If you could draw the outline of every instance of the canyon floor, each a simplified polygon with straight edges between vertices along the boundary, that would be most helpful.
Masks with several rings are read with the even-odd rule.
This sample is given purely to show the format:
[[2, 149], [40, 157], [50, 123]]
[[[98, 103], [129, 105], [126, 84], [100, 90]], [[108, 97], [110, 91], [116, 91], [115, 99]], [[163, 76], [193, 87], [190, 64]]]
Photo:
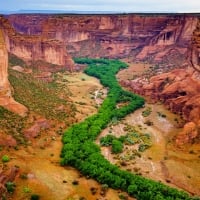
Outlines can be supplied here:
[[[18, 142], [10, 145], [14, 147], [2, 147], [0, 153], [0, 158], [4, 155], [9, 155], [10, 161], [6, 163], [1, 162], [1, 169], [8, 170], [15, 166], [19, 169], [19, 173], [15, 180], [16, 187], [14, 194], [9, 194], [8, 199], [13, 199], [17, 200], [30, 199], [33, 194], [37, 194], [44, 200], [51, 200], [94, 199], [101, 199], [118, 200], [120, 196], [127, 196], [127, 194], [113, 190], [99, 184], [93, 180], [82, 176], [76, 169], [69, 167], [60, 167], [60, 154], [62, 146], [61, 137], [64, 130], [71, 124], [81, 121], [88, 116], [97, 112], [97, 108], [107, 93], [106, 89], [101, 86], [98, 80], [83, 73], [76, 73], [60, 72], [53, 74], [54, 78], [54, 83], [46, 83], [36, 80], [33, 75], [39, 72], [34, 72], [27, 74], [14, 70], [10, 67], [10, 79], [15, 91], [15, 97], [18, 101], [26, 104], [28, 100], [30, 104], [31, 109], [27, 117], [24, 120], [9, 112], [2, 110], [2, 115], [11, 120], [1, 118], [1, 126], [8, 131], [11, 136]], [[31, 87], [35, 84], [40, 88], [41, 85], [49, 86], [51, 91], [53, 87], [54, 94], [66, 100], [68, 106], [56, 104], [52, 106], [49, 102], [55, 100], [50, 94], [45, 101], [41, 100], [40, 104], [46, 104], [34, 107], [34, 103], [38, 103], [35, 96], [39, 91], [35, 92], [32, 99], [27, 99], [27, 94], [23, 94], [21, 86], [25, 84], [23, 81], [27, 81], [26, 86]], [[24, 127], [34, 127], [34, 122], [42, 119], [49, 127], [41, 127], [39, 132], [31, 132], [30, 129]], [[57, 107], [65, 113], [66, 120], [62, 121], [63, 115], [56, 117], [51, 113]], [[17, 82], [16, 78], [22, 78], [22, 84]], [[47, 119], [45, 115], [50, 113], [51, 118]], [[25, 128], [27, 134], [24, 138], [23, 131]], [[9, 145], [10, 140], [4, 145]], [[41, 89], [44, 91], [49, 87]], [[9, 121], [12, 125], [8, 126]]]
[[[172, 185], [176, 187], [181, 188], [191, 193], [200, 195], [199, 185], [200, 183], [200, 174], [198, 170], [197, 170], [200, 166], [200, 149], [198, 143], [177, 146], [175, 141], [177, 134], [184, 130], [181, 128], [185, 122], [179, 115], [175, 115], [165, 108], [162, 104], [158, 102], [159, 103], [146, 103], [145, 108], [137, 110], [132, 114], [126, 117], [124, 121], [121, 126], [125, 123], [135, 127], [136, 130], [139, 130], [144, 133], [150, 133], [152, 140], [152, 146], [143, 153], [142, 157], [138, 157], [136, 160], [130, 161], [130, 165], [128, 164], [125, 168], [133, 171], [135, 169], [144, 176]], [[147, 64], [141, 63], [130, 63], [130, 67], [118, 73], [118, 80], [126, 80], [133, 79], [134, 76], [137, 76], [147, 72], [152, 71], [152, 66]], [[144, 116], [143, 113], [150, 109], [148, 116]], [[118, 133], [124, 134], [120, 129], [116, 129]], [[150, 124], [145, 122], [152, 122]], [[117, 162], [114, 159], [113, 162]]]
[[[107, 188], [105, 185], [100, 185], [95, 181], [82, 176], [78, 171], [70, 167], [61, 167], [59, 163], [62, 144], [61, 139], [62, 131], [72, 124], [80, 121], [96, 112], [99, 105], [105, 97], [107, 92], [105, 88], [102, 87], [97, 79], [90, 77], [81, 72], [73, 73], [60, 72], [52, 74], [54, 81], [50, 83], [42, 83], [42, 85], [48, 85], [48, 92], [52, 91], [54, 95], [60, 97], [65, 101], [67, 101], [67, 105], [53, 98], [50, 94], [46, 100], [39, 102], [41, 104], [46, 102], [47, 106], [39, 107], [34, 107], [34, 101], [29, 100], [31, 110], [27, 118], [23, 121], [22, 128], [16, 132], [13, 136], [20, 144], [13, 147], [2, 147], [0, 153], [0, 157], [7, 154], [10, 158], [10, 162], [0, 164], [5, 169], [14, 166], [19, 167], [19, 174], [16, 178], [16, 188], [14, 194], [11, 194], [8, 199], [22, 200], [29, 199], [33, 193], [41, 196], [41, 199], [48, 200], [54, 199], [61, 200], [99, 199], [108, 200], [132, 199], [127, 194]], [[196, 195], [200, 195], [199, 187], [200, 173], [198, 169], [200, 168], [200, 148], [196, 145], [187, 146], [183, 148], [179, 148], [174, 145], [174, 137], [180, 130], [178, 122], [182, 121], [178, 116], [170, 112], [159, 104], [145, 104], [145, 107], [129, 115], [123, 121], [117, 121], [112, 124], [101, 133], [96, 142], [99, 143], [99, 139], [109, 133], [119, 136], [126, 134], [126, 127], [133, 129], [144, 134], [150, 134], [151, 147], [144, 151], [137, 156], [130, 158], [130, 153], [136, 148], [134, 144], [130, 146], [126, 145], [122, 154], [118, 155], [112, 155], [110, 147], [101, 147], [103, 155], [113, 163], [125, 169], [165, 183], [185, 190]], [[10, 79], [15, 91], [15, 97], [21, 103], [27, 103], [28, 99], [21, 91], [17, 78], [24, 78], [24, 81], [29, 81], [33, 84], [41, 84], [32, 75], [23, 73], [10, 69]], [[150, 67], [148, 64], [130, 63], [130, 67], [126, 70], [121, 71], [118, 75], [118, 79], [127, 79], [131, 76], [137, 75]], [[46, 122], [48, 126], [42, 127], [36, 135], [30, 133], [28, 127], [35, 126], [34, 121], [40, 121], [41, 119]], [[148, 116], [143, 116], [144, 111], [150, 108], [151, 110]], [[26, 135], [28, 139], [21, 135], [21, 129], [26, 130]], [[49, 100], [53, 100], [54, 105], [48, 105]], [[59, 114], [60, 118], [55, 118], [54, 113]], [[17, 118], [18, 124], [22, 123], [17, 117], [15, 117], [15, 123]], [[45, 117], [51, 112], [51, 119]], [[8, 128], [12, 133], [14, 129], [12, 126]], [[41, 89], [46, 92], [46, 87]], [[122, 161], [122, 157], [127, 159]], [[35, 94], [39, 93], [38, 90]], [[62, 120], [66, 117], [65, 121]], [[151, 122], [150, 125], [147, 121]]]

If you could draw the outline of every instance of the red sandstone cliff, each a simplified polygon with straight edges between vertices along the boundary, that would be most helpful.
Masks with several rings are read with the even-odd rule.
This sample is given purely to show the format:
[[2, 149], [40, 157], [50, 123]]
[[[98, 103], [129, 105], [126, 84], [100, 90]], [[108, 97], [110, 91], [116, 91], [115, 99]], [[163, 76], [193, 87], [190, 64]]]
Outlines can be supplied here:
[[192, 38], [192, 44], [189, 52], [190, 60], [191, 64], [194, 69], [200, 73], [200, 19], [199, 19], [195, 30], [194, 31]]
[[194, 140], [200, 136], [200, 78], [200, 74], [192, 68], [188, 67], [187, 69], [176, 69], [172, 71], [155, 76], [151, 77], [147, 82], [147, 79], [143, 79], [139, 78], [134, 80], [130, 80], [122, 81], [122, 85], [129, 87], [132, 91], [142, 95], [151, 99], [151, 100], [163, 102], [172, 112], [179, 114], [183, 116], [187, 123], [185, 124], [183, 132], [182, 132], [177, 136], [176, 143], [180, 145], [186, 143], [190, 142], [194, 142]]
[[16, 30], [21, 33], [29, 35], [42, 35], [43, 38], [52, 39], [52, 40], [56, 39], [64, 42], [70, 54], [76, 57], [80, 56], [117, 58], [132, 57], [137, 60], [144, 60], [154, 62], [170, 62], [174, 64], [179, 64], [184, 62], [187, 55], [187, 50], [190, 43], [193, 32], [196, 27], [198, 16], [192, 15], [144, 15], [140, 14], [118, 15], [36, 15], [12, 15], [8, 17], [8, 19]]
[[150, 80], [145, 79], [145, 81], [139, 78], [134, 80], [127, 81], [122, 81], [122, 84], [131, 88], [135, 92], [144, 96], [148, 97], [152, 100], [157, 101], [161, 101], [171, 110], [176, 113], [183, 115], [183, 118], [188, 121], [192, 121], [196, 123], [199, 121], [200, 117], [200, 80], [199, 82], [200, 75], [191, 68], [185, 69], [176, 69], [170, 72], [154, 76], [149, 79]]
[[134, 80], [125, 80], [120, 83], [125, 86], [129, 87], [133, 91], [144, 96], [148, 97], [152, 100], [157, 101], [162, 101], [170, 110], [183, 116], [187, 123], [186, 123], [182, 132], [177, 136], [176, 143], [180, 145], [189, 142], [193, 142], [200, 137], [200, 65], [200, 19], [197, 20], [197, 25], [191, 38], [191, 41], [188, 52], [188, 64], [184, 68], [180, 69], [176, 69], [166, 73], [159, 74], [148, 79], [143, 77], [139, 77]]
[[41, 60], [52, 64], [59, 65], [63, 66], [64, 68], [72, 70], [74, 65], [74, 63], [70, 56], [67, 52], [65, 46], [64, 46], [62, 41], [59, 41], [55, 39], [50, 39], [40, 36], [42, 35], [34, 36], [19, 33], [14, 30], [7, 19], [1, 17], [0, 20], [1, 25], [4, 30], [6, 39], [6, 45], [9, 52], [21, 58], [26, 61], [36, 61]]
[[28, 111], [26, 107], [20, 104], [13, 99], [11, 95], [11, 87], [8, 80], [8, 55], [4, 38], [4, 35], [2, 30], [0, 27], [0, 106], [2, 106], [9, 110], [18, 114], [22, 116], [25, 116], [27, 112]]

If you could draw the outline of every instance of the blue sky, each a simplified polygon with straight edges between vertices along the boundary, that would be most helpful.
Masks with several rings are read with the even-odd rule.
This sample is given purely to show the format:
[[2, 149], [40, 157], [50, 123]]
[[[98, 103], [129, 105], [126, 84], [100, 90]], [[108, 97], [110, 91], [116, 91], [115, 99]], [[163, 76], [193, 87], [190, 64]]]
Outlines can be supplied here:
[[132, 12], [146, 12], [150, 11], [151, 12], [155, 11], [160, 12], [200, 12], [200, 0], [0, 0], [0, 10], [2, 11], [31, 10], [59, 10], [72, 11], [70, 10], [79, 11], [111, 11]]

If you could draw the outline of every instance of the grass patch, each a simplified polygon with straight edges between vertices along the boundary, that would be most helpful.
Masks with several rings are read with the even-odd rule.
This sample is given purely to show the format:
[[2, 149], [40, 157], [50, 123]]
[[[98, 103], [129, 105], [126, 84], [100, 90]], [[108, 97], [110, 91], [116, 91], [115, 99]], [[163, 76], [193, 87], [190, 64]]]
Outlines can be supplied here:
[[22, 131], [26, 125], [27, 121], [27, 117], [23, 118], [18, 115], [7, 110], [2, 107], [0, 107], [0, 129], [6, 133], [6, 134], [11, 135], [16, 139], [18, 143], [24, 144], [25, 142], [25, 140], [22, 134], [21, 135]]
[[[41, 82], [34, 78], [32, 74], [24, 74], [16, 71], [10, 70], [9, 73], [9, 79], [13, 87], [15, 92], [13, 96], [19, 102], [28, 107], [29, 110], [37, 113], [40, 115], [45, 116], [45, 118], [50, 119], [55, 119], [64, 121], [67, 120], [68, 114], [73, 115], [73, 106], [64, 99], [59, 98], [57, 94], [61, 91], [60, 90], [59, 86], [55, 82], [50, 84]], [[65, 106], [65, 110], [61, 110], [57, 109], [61, 106]], [[71, 112], [66, 112], [67, 110]]]
[[10, 161], [10, 157], [7, 155], [3, 155], [1, 160], [2, 160], [3, 163], [9, 162]]
[[147, 107], [142, 113], [142, 114], [143, 117], [147, 117], [151, 114], [152, 110], [152, 108], [151, 107]]

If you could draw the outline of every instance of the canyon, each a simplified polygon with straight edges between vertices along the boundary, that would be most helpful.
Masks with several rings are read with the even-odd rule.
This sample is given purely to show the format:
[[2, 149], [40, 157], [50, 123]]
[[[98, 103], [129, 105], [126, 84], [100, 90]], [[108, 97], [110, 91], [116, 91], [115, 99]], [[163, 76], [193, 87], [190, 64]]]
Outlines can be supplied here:
[[[147, 82], [141, 81], [144, 77], [137, 80], [122, 80], [122, 85], [129, 87], [135, 92], [145, 96], [148, 96], [157, 101], [160, 100], [169, 107], [172, 111], [183, 115], [183, 118], [188, 122], [193, 122], [193, 129], [198, 130], [200, 117], [199, 112], [199, 69], [198, 65], [200, 61], [199, 18], [199, 14], [165, 14], [157, 15], [151, 14], [93, 15], [69, 15], [65, 14], [49, 15], [32, 14], [30, 15], [20, 14], [22, 15], [11, 15], [0, 18], [6, 34], [6, 42], [8, 51], [13, 54], [27, 61], [33, 61], [42, 60], [56, 65], [65, 66], [66, 69], [73, 71], [75, 67], [71, 57], [118, 58], [128, 58], [129, 61], [140, 62], [145, 62], [163, 66], [159, 73], [168, 72], [170, 73], [153, 77]], [[40, 63], [39, 69], [50, 71], [54, 70], [56, 67], [49, 68]], [[196, 138], [199, 133], [195, 132], [192, 137]], [[191, 139], [184, 139], [186, 143]], [[177, 71], [171, 71], [176, 67]], [[176, 143], [184, 143], [183, 141], [179, 142]]]
[[[133, 62], [137, 64], [150, 64], [152, 68], [143, 69], [141, 74], [135, 73], [135, 69], [128, 71], [128, 77], [118, 80], [123, 87], [143, 96], [151, 103], [160, 102], [168, 109], [182, 117], [183, 123], [179, 126], [183, 126], [183, 130], [176, 134], [174, 141], [178, 148], [194, 144], [199, 144], [200, 138], [200, 66], [200, 20], [198, 14], [142, 14], [86, 15], [60, 14], [51, 15], [45, 14], [14, 14], [8, 15], [0, 16], [0, 105], [8, 110], [17, 114], [24, 118], [31, 115], [31, 123], [23, 129], [25, 137], [35, 145], [34, 138], [40, 137], [40, 132], [49, 129], [54, 126], [53, 120], [47, 119], [43, 116], [34, 115], [29, 107], [22, 102], [19, 103], [13, 99], [15, 91], [8, 79], [10, 66], [9, 59], [15, 56], [23, 60], [26, 66], [12, 66], [12, 69], [17, 69], [25, 74], [23, 71], [28, 71], [41, 81], [52, 82], [54, 74], [60, 71], [68, 71], [73, 73], [85, 66], [78, 65], [74, 63], [73, 58], [78, 57], [106, 58], [113, 59], [121, 59], [130, 64], [129, 70]], [[76, 115], [80, 117], [77, 121], [81, 120], [92, 112], [96, 112], [96, 108], [86, 108], [82, 109], [81, 104], [85, 105], [90, 99], [83, 99], [79, 103], [74, 95], [78, 96], [83, 93], [84, 98], [90, 92], [88, 88], [97, 86], [100, 83], [96, 83], [92, 86], [86, 85], [87, 91], [81, 91], [81, 83], [77, 87], [72, 85], [77, 82], [73, 80], [69, 84], [71, 88], [78, 87], [77, 92], [71, 91], [67, 91], [70, 97], [67, 100], [73, 101], [80, 106]], [[10, 136], [3, 134], [0, 138], [0, 142], [6, 142], [8, 146], [16, 146], [18, 141], [16, 141]], [[2, 184], [6, 181], [13, 181], [18, 171], [13, 175], [12, 169], [8, 172], [0, 172], [0, 178], [6, 173], [10, 173]], [[63, 80], [56, 80], [66, 86], [63, 82], [68, 82], [64, 75], [55, 74]], [[54, 108], [62, 112], [66, 110], [65, 106], [61, 105]], [[38, 122], [45, 122], [45, 125], [38, 128]], [[87, 82], [85, 78], [78, 77], [82, 81]], [[65, 127], [60, 121], [57, 125]], [[34, 155], [32, 147], [28, 150]], [[5, 188], [0, 187], [0, 191], [5, 191]], [[189, 190], [197, 194], [197, 190]], [[34, 75], [35, 71], [39, 71], [39, 74]], [[64, 94], [61, 93], [59, 97], [63, 98]], [[55, 132], [60, 128], [56, 127]], [[51, 144], [46, 148], [50, 149]], [[44, 151], [47, 157], [48, 152]], [[51, 137], [56, 137], [53, 133]], [[68, 109], [67, 112], [73, 112]], [[37, 150], [41, 153], [43, 150]], [[71, 123], [75, 122], [74, 118]]]

